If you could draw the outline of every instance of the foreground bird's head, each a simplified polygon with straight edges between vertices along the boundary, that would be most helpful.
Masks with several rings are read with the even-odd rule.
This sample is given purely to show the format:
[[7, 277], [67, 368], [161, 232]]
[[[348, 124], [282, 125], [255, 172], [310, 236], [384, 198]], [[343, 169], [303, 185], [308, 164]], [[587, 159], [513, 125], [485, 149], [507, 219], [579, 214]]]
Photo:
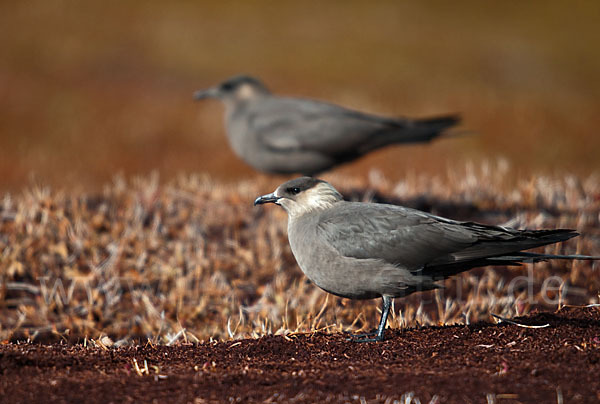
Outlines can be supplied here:
[[203, 90], [196, 91], [194, 94], [194, 99], [199, 100], [210, 98], [216, 98], [226, 103], [250, 99], [263, 95], [270, 94], [269, 90], [265, 87], [263, 83], [257, 79], [246, 75], [240, 75], [231, 78], [214, 87]]
[[291, 218], [297, 217], [309, 212], [326, 209], [343, 199], [341, 195], [335, 188], [325, 181], [310, 177], [302, 177], [285, 182], [279, 186], [273, 193], [261, 196], [254, 201], [254, 205], [269, 203], [274, 203], [283, 207]]

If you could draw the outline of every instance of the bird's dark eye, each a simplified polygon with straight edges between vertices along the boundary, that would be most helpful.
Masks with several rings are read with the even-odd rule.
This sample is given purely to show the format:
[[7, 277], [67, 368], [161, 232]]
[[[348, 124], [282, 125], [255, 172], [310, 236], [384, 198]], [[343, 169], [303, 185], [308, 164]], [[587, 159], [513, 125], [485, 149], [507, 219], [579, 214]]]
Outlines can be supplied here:
[[300, 188], [296, 187], [291, 187], [287, 189], [287, 192], [294, 195], [295, 195], [301, 192]]
[[235, 86], [231, 83], [227, 82], [228, 83], [224, 83], [221, 85], [221, 89], [225, 91], [229, 91], [233, 89], [234, 87]]

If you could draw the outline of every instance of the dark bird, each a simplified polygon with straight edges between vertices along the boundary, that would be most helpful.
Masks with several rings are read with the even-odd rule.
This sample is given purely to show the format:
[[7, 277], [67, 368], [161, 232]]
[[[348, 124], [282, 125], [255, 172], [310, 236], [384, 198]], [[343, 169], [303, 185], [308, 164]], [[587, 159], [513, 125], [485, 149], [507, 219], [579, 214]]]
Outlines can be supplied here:
[[355, 111], [332, 104], [306, 99], [274, 96], [258, 79], [247, 76], [236, 76], [210, 89], [198, 91], [194, 94], [194, 99], [216, 98], [224, 102], [227, 137], [235, 153], [255, 169], [269, 173], [313, 175], [357, 158], [377, 149], [391, 144], [428, 142], [459, 121], [458, 116], [445, 116], [427, 119], [387, 118]]
[[436, 282], [476, 267], [492, 265], [518, 265], [524, 262], [534, 262], [551, 259], [596, 259], [600, 258], [577, 255], [551, 255], [522, 251], [567, 240], [578, 235], [575, 231], [567, 229], [541, 230], [523, 230], [448, 219], [405, 207], [393, 205], [344, 201], [339, 192], [327, 182], [309, 177], [302, 177], [283, 183], [273, 193], [257, 198], [253, 204], [276, 203], [288, 212], [288, 237], [292, 252], [304, 274], [320, 288], [335, 295], [352, 299], [368, 299], [381, 297], [383, 301], [381, 320], [376, 333], [370, 334], [374, 338], [354, 338], [355, 341], [382, 341], [392, 299], [440, 287]]

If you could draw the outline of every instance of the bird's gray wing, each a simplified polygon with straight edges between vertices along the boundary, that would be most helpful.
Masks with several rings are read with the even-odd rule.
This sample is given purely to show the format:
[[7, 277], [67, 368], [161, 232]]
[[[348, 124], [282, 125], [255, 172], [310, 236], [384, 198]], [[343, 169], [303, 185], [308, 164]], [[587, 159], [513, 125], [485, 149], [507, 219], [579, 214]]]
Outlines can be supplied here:
[[[279, 150], [311, 150], [334, 155], [354, 151], [379, 131], [387, 129], [394, 121], [365, 114], [327, 103], [303, 99], [276, 97], [269, 97], [254, 104], [248, 110], [248, 129], [253, 132], [266, 147]], [[395, 124], [400, 125], [400, 120]]]
[[467, 249], [477, 243], [479, 239], [478, 235], [459, 223], [407, 208], [390, 205], [342, 202], [338, 205], [322, 213], [319, 219], [318, 230], [319, 237], [344, 256], [362, 259], [375, 258], [410, 269], [418, 269], [435, 260], [452, 260], [452, 254]]

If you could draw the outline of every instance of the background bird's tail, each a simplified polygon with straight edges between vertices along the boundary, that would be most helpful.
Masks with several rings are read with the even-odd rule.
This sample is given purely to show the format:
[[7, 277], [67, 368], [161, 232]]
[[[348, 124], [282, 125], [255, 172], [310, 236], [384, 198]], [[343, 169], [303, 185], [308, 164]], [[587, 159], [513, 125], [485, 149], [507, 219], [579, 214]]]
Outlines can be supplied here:
[[454, 126], [460, 122], [460, 117], [457, 115], [448, 115], [431, 118], [410, 120], [395, 120], [390, 122], [390, 127], [371, 139], [371, 149], [391, 144], [406, 143], [425, 143], [446, 133], [447, 129]]
[[445, 130], [459, 123], [461, 118], [456, 115], [449, 115], [439, 117], [413, 120], [401, 119], [386, 119], [384, 121], [388, 126], [372, 136], [362, 145], [357, 150], [357, 155], [363, 155], [373, 150], [393, 144], [414, 143], [426, 143], [439, 136], [445, 134]]
[[[432, 118], [420, 119], [413, 121], [414, 126], [410, 131], [414, 131], [415, 137], [419, 137], [414, 141], [419, 141], [424, 142], [429, 141], [445, 133], [446, 129], [456, 125], [460, 122], [460, 117], [456, 115], [447, 115], [449, 116], [444, 116]], [[410, 136], [406, 136], [407, 142]]]
[[439, 132], [444, 130], [459, 123], [461, 119], [458, 115], [445, 115], [447, 116], [442, 116], [431, 118], [418, 119], [414, 120], [415, 126], [420, 126], [429, 130], [433, 132]]

